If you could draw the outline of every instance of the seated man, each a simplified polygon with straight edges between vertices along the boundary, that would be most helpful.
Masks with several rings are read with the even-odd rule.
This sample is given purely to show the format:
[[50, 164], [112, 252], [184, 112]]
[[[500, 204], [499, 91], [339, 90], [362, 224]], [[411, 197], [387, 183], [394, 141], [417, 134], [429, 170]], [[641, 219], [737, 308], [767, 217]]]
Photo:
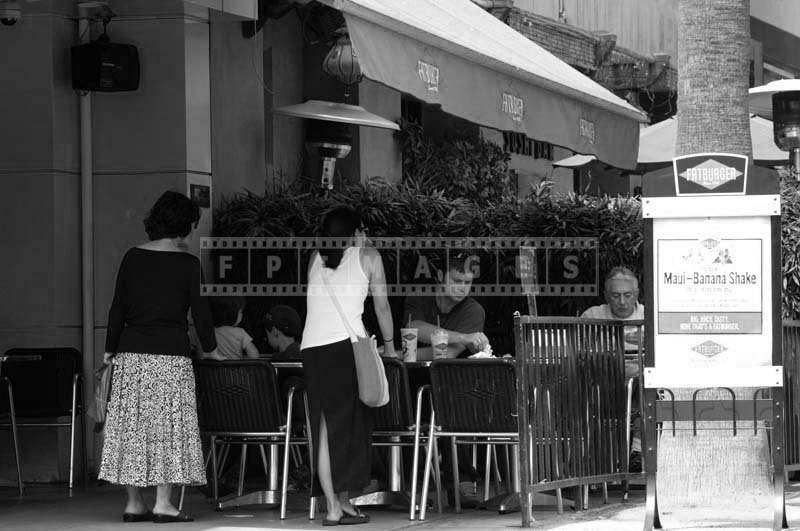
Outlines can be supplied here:
[[[609, 320], [644, 320], [644, 306], [638, 302], [638, 280], [634, 272], [625, 267], [614, 267], [605, 278], [604, 292], [606, 304], [591, 307], [584, 312], [581, 317]], [[636, 383], [634, 385], [631, 442], [631, 454], [630, 471], [641, 471], [641, 463], [640, 416], [638, 412], [638, 395]], [[625, 327], [625, 351], [639, 352], [640, 334], [637, 326]], [[639, 362], [625, 360], [625, 379], [639, 377]]]
[[[460, 255], [450, 259], [449, 266], [446, 272], [439, 271], [439, 279], [445, 290], [432, 296], [410, 296], [405, 299], [404, 316], [410, 316], [411, 326], [418, 329], [418, 342], [430, 345], [432, 335], [438, 324], [448, 332], [448, 358], [467, 357], [472, 353], [482, 351], [489, 343], [488, 338], [483, 333], [485, 313], [481, 305], [468, 295], [473, 281], [473, 274], [466, 269], [466, 255]], [[417, 359], [422, 360], [432, 360], [432, 347], [418, 348]]]
[[[644, 306], [638, 302], [639, 289], [637, 276], [629, 269], [625, 267], [614, 267], [605, 278], [604, 292], [606, 304], [589, 307], [580, 317], [609, 320], [644, 320]], [[625, 350], [635, 352], [639, 350], [639, 332], [636, 326], [625, 327]], [[638, 364], [629, 367], [626, 362], [626, 378], [638, 375]]]
[[302, 333], [302, 323], [299, 315], [291, 306], [277, 305], [270, 309], [264, 317], [264, 323], [268, 344], [276, 353], [272, 356], [273, 361], [301, 360], [299, 339]]

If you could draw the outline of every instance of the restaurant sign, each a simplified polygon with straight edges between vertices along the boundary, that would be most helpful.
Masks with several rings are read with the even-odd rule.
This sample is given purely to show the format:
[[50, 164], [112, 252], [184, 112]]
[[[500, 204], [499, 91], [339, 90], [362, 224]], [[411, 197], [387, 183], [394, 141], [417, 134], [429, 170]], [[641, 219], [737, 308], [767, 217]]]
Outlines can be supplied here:
[[581, 136], [587, 139], [589, 143], [594, 144], [595, 142], [595, 126], [594, 122], [581, 118], [579, 124], [580, 136]]
[[507, 114], [516, 122], [522, 122], [524, 115], [524, 100], [517, 96], [503, 91], [502, 98], [502, 111]]
[[770, 222], [768, 217], [728, 217], [699, 219], [656, 219], [653, 226], [655, 351], [656, 366], [675, 371], [697, 368], [770, 365], [772, 353], [771, 346], [771, 287], [768, 276], [771, 269], [770, 240]]
[[748, 157], [744, 155], [721, 153], [703, 153], [674, 158], [673, 162], [676, 196], [721, 195], [744, 195], [746, 190]]
[[420, 80], [425, 84], [428, 91], [437, 93], [439, 92], [440, 74], [439, 68], [433, 64], [420, 60], [417, 62], [417, 74]]
[[[701, 240], [692, 239], [659, 239], [658, 244], [658, 289], [659, 293], [657, 322], [659, 334], [743, 334], [760, 333], [762, 329], [762, 266], [763, 240], [755, 238], [743, 238], [725, 239], [705, 238]], [[703, 354], [708, 356], [709, 348], [703, 348]]]

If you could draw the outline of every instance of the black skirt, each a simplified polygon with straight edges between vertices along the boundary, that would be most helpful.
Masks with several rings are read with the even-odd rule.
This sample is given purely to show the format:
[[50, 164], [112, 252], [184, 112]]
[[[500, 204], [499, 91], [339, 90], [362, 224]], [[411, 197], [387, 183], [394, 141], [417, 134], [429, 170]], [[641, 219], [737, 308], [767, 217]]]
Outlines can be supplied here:
[[[320, 418], [324, 414], [327, 428], [333, 487], [335, 492], [360, 490], [369, 484], [371, 464], [371, 437], [373, 418], [371, 409], [362, 403], [358, 396], [358, 386], [352, 344], [349, 339], [335, 343], [303, 349], [304, 376], [308, 395], [314, 450], [314, 470], [317, 470]], [[315, 473], [312, 490], [315, 496], [322, 492]]]

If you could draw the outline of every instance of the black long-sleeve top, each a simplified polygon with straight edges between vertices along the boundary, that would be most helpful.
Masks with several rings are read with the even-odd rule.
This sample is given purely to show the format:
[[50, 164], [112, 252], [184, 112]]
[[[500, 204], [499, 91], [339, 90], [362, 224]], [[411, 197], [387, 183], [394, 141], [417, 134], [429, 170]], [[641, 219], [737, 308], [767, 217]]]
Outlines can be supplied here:
[[109, 313], [106, 342], [106, 351], [111, 353], [124, 352], [188, 356], [189, 350], [187, 311], [191, 308], [192, 316], [203, 350], [209, 352], [216, 348], [214, 329], [207, 301], [200, 294], [201, 272], [199, 260], [194, 256], [185, 252], [155, 251], [136, 247], [128, 250], [121, 263], [117, 276], [114, 297]]

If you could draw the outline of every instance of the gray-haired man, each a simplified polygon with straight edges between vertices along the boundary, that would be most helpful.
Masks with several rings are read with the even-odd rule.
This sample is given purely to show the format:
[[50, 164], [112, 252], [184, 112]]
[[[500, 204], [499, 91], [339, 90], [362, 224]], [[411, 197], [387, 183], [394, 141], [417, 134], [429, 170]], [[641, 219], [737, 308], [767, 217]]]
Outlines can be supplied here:
[[[644, 320], [644, 306], [638, 302], [638, 279], [633, 271], [625, 267], [615, 267], [606, 276], [604, 288], [605, 304], [591, 307], [584, 312], [581, 317], [609, 320]], [[641, 464], [640, 417], [636, 392], [634, 392], [632, 419], [631, 461], [630, 466], [631, 471], [641, 471]], [[625, 327], [625, 351], [638, 351], [640, 339], [638, 326]], [[625, 360], [625, 379], [639, 377], [639, 367], [638, 362]]]

